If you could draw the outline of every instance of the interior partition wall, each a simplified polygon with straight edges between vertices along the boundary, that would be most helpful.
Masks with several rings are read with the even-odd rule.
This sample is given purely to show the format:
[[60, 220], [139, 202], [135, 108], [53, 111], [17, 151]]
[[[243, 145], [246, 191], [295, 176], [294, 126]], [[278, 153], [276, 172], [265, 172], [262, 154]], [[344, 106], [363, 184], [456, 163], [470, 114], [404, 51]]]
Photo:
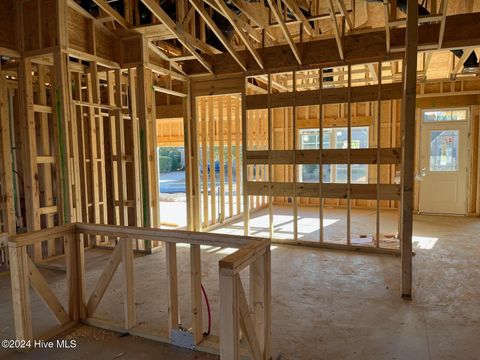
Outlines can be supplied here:
[[[259, 231], [256, 216], [251, 213], [252, 201], [245, 202], [244, 219], [246, 233], [257, 236], [266, 236], [278, 242], [306, 243], [330, 247], [366, 247], [388, 252], [398, 252], [398, 212], [400, 196], [399, 171], [401, 156], [399, 126], [400, 101], [402, 93], [401, 77], [394, 75], [390, 64], [375, 63], [248, 77], [246, 81], [244, 110], [245, 118], [243, 132], [248, 134], [245, 154], [247, 175], [244, 179], [244, 190], [249, 199], [259, 197], [268, 207], [267, 221]], [[263, 128], [261, 144], [252, 144], [259, 130]]]

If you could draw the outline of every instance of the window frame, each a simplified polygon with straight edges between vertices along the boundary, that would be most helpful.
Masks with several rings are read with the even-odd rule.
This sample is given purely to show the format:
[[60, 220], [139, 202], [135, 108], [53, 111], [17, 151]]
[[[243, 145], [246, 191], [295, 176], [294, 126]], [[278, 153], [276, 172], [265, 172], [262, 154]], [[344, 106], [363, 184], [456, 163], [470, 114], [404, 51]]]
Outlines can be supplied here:
[[[330, 134], [329, 142], [330, 146], [329, 148], [322, 148], [322, 150], [337, 149], [337, 147], [331, 147], [336, 145], [336, 138], [337, 130], [341, 129], [348, 131], [348, 127], [344, 126], [340, 126], [336, 127], [328, 127], [322, 128], [322, 136], [320, 136], [320, 128], [303, 128], [299, 129], [298, 133], [299, 139], [300, 149], [304, 150], [302, 139], [302, 132], [313, 131], [317, 132], [315, 146], [319, 146], [313, 150], [319, 150], [320, 142], [320, 137], [323, 145], [323, 135], [325, 130], [329, 130]], [[344, 184], [348, 181], [338, 181], [337, 179], [338, 165], [348, 165], [346, 164], [322, 164], [321, 166], [330, 166], [330, 177], [329, 181], [321, 181], [323, 183], [331, 183]], [[370, 138], [371, 132], [370, 125], [359, 125], [349, 127], [352, 129], [356, 128], [359, 129], [363, 128], [367, 129], [368, 135], [368, 144], [367, 148], [369, 148], [371, 139]], [[369, 184], [369, 164], [359, 164], [362, 165], [366, 165], [366, 181], [356, 182], [350, 182], [357, 184]], [[298, 173], [299, 175], [299, 182], [303, 182], [303, 166], [306, 164], [299, 164], [300, 168]], [[318, 182], [320, 182], [320, 175], [319, 177]], [[355, 163], [350, 165], [356, 165]]]

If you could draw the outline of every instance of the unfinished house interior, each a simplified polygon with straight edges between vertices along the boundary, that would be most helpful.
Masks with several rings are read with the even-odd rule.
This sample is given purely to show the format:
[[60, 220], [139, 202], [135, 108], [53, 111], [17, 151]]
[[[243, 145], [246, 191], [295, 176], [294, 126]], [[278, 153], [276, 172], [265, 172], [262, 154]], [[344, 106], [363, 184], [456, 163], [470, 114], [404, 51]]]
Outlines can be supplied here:
[[223, 359], [227, 360], [342, 359], [480, 359], [480, 0], [0, 0], [0, 359]]

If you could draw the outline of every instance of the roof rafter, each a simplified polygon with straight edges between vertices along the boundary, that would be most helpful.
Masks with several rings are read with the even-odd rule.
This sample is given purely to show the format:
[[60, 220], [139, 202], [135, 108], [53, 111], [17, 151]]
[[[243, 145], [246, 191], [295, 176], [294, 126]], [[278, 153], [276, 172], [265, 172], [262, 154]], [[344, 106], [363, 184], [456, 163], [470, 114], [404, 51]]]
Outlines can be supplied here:
[[315, 36], [316, 32], [307, 19], [297, 4], [294, 0], [282, 0], [288, 8], [292, 11], [295, 16], [303, 25], [305, 30], [310, 36]]
[[229, 21], [237, 33], [244, 43], [247, 48], [258, 64], [262, 69], [264, 68], [263, 61], [257, 51], [253, 45], [250, 41], [247, 34], [243, 30], [240, 26], [236, 15], [234, 17], [234, 13], [230, 11], [226, 5], [223, 0], [214, 0], [222, 12]]
[[168, 29], [171, 32], [178, 37], [178, 41], [190, 52], [194, 55], [199, 62], [211, 73], [213, 73], [212, 67], [210, 63], [204, 59], [201, 55], [197, 53], [195, 49], [186, 38], [184, 33], [178, 29], [175, 23], [161, 7], [160, 5], [153, 0], [141, 0], [144, 4]]
[[354, 27], [354, 25], [350, 16], [350, 15], [347, 10], [345, 5], [344, 0], [336, 0], [337, 3], [339, 7], [341, 13], [345, 18], [349, 29], [353, 29]]
[[474, 48], [465, 48], [467, 49], [463, 49], [463, 53], [459, 60], [456, 64], [453, 70], [452, 69], [451, 77], [455, 77], [458, 73], [463, 67], [464, 64], [467, 59], [472, 53], [474, 50]]
[[261, 37], [257, 34], [255, 29], [243, 19], [226, 6], [224, 7], [219, 7], [216, 0], [202, 0], [211, 7], [217, 12], [225, 18], [230, 21], [229, 17], [227, 15], [235, 19], [239, 27], [244, 30], [246, 34], [254, 40], [260, 44], [262, 40]]
[[122, 16], [114, 9], [108, 4], [106, 0], [94, 0], [92, 1], [100, 7], [98, 8], [100, 8], [110, 16], [124, 28], [128, 30], [130, 27], [126, 19]]
[[344, 55], [342, 41], [341, 37], [338, 23], [336, 17], [333, 2], [332, 0], [329, 0], [329, 6], [328, 8], [329, 12], [333, 25], [333, 29], [338, 49], [338, 50], [341, 60], [344, 60]]
[[208, 13], [204, 7], [203, 3], [198, 0], [189, 0], [192, 5], [199, 14], [221, 42], [232, 56], [242, 68], [245, 72], [247, 69], [244, 59], [240, 57], [236, 50], [235, 50], [230, 42], [225, 37], [221, 31]]
[[281, 26], [281, 28], [282, 32], [286, 39], [294, 55], [300, 65], [302, 64], [302, 59], [298, 48], [294, 41], [282, 16], [281, 17], [280, 9], [274, 4], [272, 0], [267, 0], [271, 10], [276, 20]]
[[148, 47], [156, 54], [161, 58], [164, 60], [169, 62], [171, 67], [178, 71], [179, 72], [184, 75], [187, 75], [183, 70], [175, 61], [171, 59], [157, 46], [150, 41], [148, 41]]

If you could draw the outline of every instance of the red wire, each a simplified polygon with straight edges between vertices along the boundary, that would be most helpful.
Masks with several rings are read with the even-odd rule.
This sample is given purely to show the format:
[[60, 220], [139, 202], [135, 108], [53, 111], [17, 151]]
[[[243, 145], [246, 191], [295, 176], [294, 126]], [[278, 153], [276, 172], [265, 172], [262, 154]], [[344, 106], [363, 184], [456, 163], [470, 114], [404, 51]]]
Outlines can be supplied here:
[[204, 288], [202, 283], [201, 285], [202, 293], [203, 293], [206, 303], [208, 315], [208, 331], [203, 335], [210, 335], [211, 327], [211, 312], [209, 302], [205, 289]]

